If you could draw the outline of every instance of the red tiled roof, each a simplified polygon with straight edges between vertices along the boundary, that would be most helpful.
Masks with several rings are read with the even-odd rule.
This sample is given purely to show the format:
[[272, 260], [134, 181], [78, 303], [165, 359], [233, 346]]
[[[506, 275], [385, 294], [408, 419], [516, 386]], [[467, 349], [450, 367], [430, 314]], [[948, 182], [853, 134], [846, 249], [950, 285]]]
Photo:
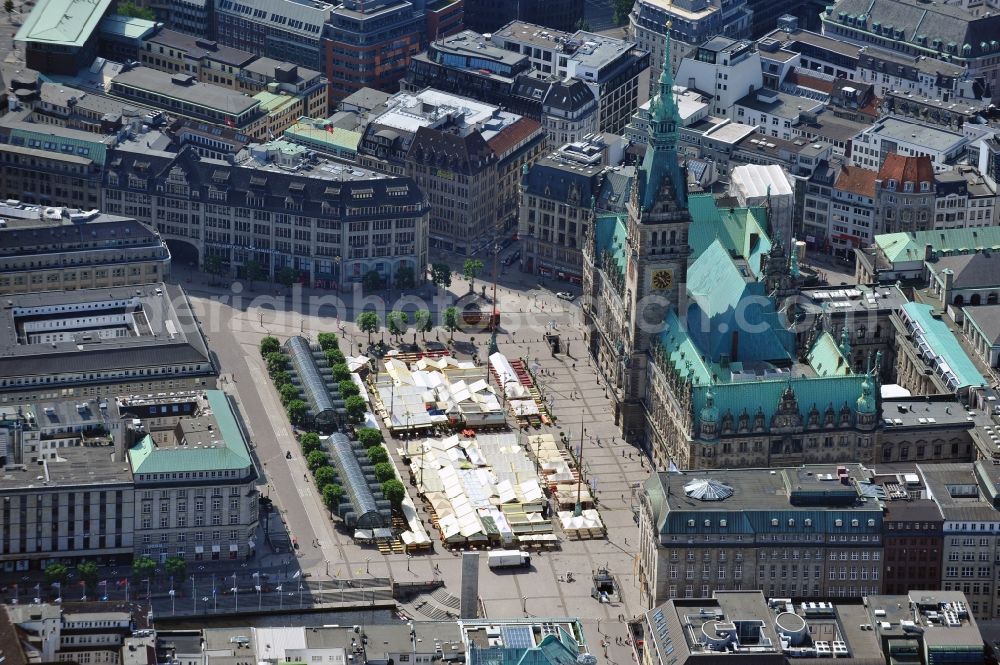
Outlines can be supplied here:
[[487, 142], [496, 155], [498, 159], [502, 159], [509, 152], [517, 147], [534, 134], [540, 132], [541, 127], [540, 123], [529, 118], [522, 117], [499, 132]]
[[876, 172], [862, 168], [858, 166], [844, 166], [839, 174], [835, 184], [835, 189], [850, 192], [871, 198], [875, 197], [875, 181], [878, 176]]
[[834, 81], [829, 81], [801, 73], [797, 70], [792, 70], [786, 77], [787, 83], [829, 94], [833, 91]]
[[878, 178], [884, 181], [894, 179], [897, 183], [910, 182], [934, 182], [934, 170], [930, 156], [904, 156], [897, 153], [888, 153], [878, 173]]

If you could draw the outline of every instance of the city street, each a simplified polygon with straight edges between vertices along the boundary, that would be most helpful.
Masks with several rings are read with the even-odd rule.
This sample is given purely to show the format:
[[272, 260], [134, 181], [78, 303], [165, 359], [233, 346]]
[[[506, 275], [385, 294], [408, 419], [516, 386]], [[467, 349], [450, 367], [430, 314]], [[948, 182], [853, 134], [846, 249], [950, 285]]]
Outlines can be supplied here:
[[[635, 555], [638, 529], [633, 519], [632, 485], [645, 479], [647, 471], [638, 451], [617, 438], [611, 407], [600, 379], [587, 359], [577, 304], [558, 300], [534, 278], [511, 269], [504, 273], [497, 297], [502, 319], [499, 347], [506, 355], [538, 364], [536, 375], [557, 421], [538, 432], [566, 433], [575, 449], [583, 431], [584, 468], [587, 478], [593, 478], [609, 538], [595, 541], [563, 541], [561, 551], [535, 555], [531, 571], [499, 574], [488, 570], [484, 556], [481, 563], [480, 594], [487, 616], [578, 616], [584, 620], [595, 654], [600, 649], [598, 630], [609, 636], [609, 657], [615, 662], [630, 661], [629, 647], [614, 645], [614, 638], [626, 634], [617, 616], [631, 617], [642, 609], [635, 581]], [[462, 557], [437, 546], [434, 554], [409, 557], [403, 554], [384, 556], [374, 549], [356, 546], [348, 534], [335, 529], [310, 480], [277, 395], [269, 381], [257, 348], [261, 337], [269, 333], [283, 339], [300, 332], [314, 339], [319, 332], [341, 330], [345, 340], [364, 339], [352, 321], [325, 316], [278, 313], [269, 295], [264, 303], [251, 304], [256, 293], [242, 290], [239, 307], [223, 304], [221, 295], [232, 297], [233, 291], [198, 285], [202, 277], [175, 270], [174, 278], [185, 287], [219, 361], [223, 388], [237, 398], [266, 478], [262, 491], [273, 499], [300, 546], [296, 562], [311, 579], [385, 578], [397, 581], [422, 581], [440, 577], [453, 595], [458, 595]], [[624, 602], [615, 606], [603, 605], [590, 597], [592, 571], [605, 566], [618, 578]], [[561, 335], [564, 353], [553, 357], [542, 337], [548, 331]], [[487, 336], [455, 333], [456, 346], [486, 346]], [[459, 277], [450, 288], [456, 297], [468, 292], [468, 283]], [[402, 607], [414, 617], [426, 619], [416, 607]], [[559, 582], [571, 571], [575, 582]], [[429, 333], [444, 340], [449, 333]], [[571, 288], [561, 281], [552, 288]], [[285, 451], [292, 451], [292, 460], [285, 460]]]

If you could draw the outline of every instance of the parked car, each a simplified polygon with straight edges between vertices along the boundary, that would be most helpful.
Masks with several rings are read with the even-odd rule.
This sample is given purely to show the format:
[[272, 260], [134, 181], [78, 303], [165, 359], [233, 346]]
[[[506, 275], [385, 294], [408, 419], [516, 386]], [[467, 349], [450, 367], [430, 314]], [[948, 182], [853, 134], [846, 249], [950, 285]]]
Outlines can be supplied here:
[[574, 301], [576, 296], [571, 293], [562, 291], [556, 293], [556, 296], [561, 299], [568, 301]]

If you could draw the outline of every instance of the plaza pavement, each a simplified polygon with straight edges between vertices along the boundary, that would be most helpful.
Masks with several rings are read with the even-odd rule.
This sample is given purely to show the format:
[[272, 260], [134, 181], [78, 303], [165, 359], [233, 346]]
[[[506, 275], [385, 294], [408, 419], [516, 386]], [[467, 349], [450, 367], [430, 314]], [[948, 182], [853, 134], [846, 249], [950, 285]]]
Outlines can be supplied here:
[[[630, 647], [615, 645], [615, 638], [626, 634], [618, 615], [629, 618], [643, 610], [635, 580], [638, 531], [632, 512], [632, 485], [644, 481], [649, 472], [637, 449], [623, 443], [613, 422], [613, 412], [602, 383], [586, 356], [579, 306], [559, 300], [533, 278], [512, 271], [503, 275], [504, 287], [497, 291], [503, 331], [498, 340], [500, 350], [510, 358], [523, 358], [538, 365], [536, 375], [556, 421], [536, 432], [566, 433], [574, 450], [579, 443], [581, 426], [585, 428], [583, 463], [587, 478], [595, 478], [600, 511], [608, 530], [607, 540], [571, 541], [563, 539], [560, 550], [534, 556], [530, 571], [495, 573], [487, 568], [485, 555], [481, 560], [480, 597], [487, 616], [577, 616], [583, 620], [592, 652], [603, 656], [602, 639], [607, 634], [607, 661], [621, 663], [631, 661]], [[356, 546], [348, 534], [333, 525], [305, 469], [301, 455], [258, 352], [259, 341], [266, 333], [284, 337], [302, 333], [314, 339], [319, 332], [343, 330], [343, 338], [354, 344], [365, 339], [350, 319], [273, 312], [270, 305], [252, 306], [253, 296], [274, 291], [271, 285], [241, 292], [240, 308], [220, 303], [220, 296], [232, 296], [232, 289], [207, 286], [202, 275], [180, 272], [173, 276], [186, 289], [219, 362], [224, 388], [238, 399], [265, 476], [262, 490], [274, 500], [300, 546], [296, 563], [311, 579], [384, 577], [404, 582], [441, 578], [452, 595], [460, 594], [461, 554], [443, 549], [427, 520], [436, 545], [434, 553], [409, 557], [403, 554], [383, 556], [376, 549]], [[592, 571], [606, 565], [616, 577], [622, 590], [622, 604], [601, 605], [590, 596]], [[457, 348], [478, 347], [480, 360], [484, 360], [487, 335], [454, 334]], [[553, 357], [542, 337], [546, 331], [560, 334], [564, 352]], [[457, 296], [469, 290], [465, 280], [455, 279], [450, 289]], [[572, 572], [575, 582], [559, 582], [567, 572]], [[408, 612], [416, 618], [424, 618], [411, 608]], [[438, 330], [436, 335], [445, 340], [448, 334]], [[285, 460], [285, 451], [292, 451], [292, 460]], [[563, 283], [554, 283], [553, 288], [569, 288]], [[503, 324], [518, 320], [511, 330]]]

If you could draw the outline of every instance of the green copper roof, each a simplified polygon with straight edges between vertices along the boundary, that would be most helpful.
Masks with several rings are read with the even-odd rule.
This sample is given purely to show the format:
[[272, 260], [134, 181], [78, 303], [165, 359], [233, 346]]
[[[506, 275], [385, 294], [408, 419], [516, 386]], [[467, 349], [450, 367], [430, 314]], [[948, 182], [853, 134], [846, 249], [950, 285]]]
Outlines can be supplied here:
[[[868, 376], [852, 374], [841, 376], [779, 378], [771, 380], [738, 382], [712, 385], [711, 389], [718, 412], [724, 417], [728, 410], [736, 419], [745, 409], [752, 420], [759, 404], [764, 415], [766, 427], [770, 425], [770, 420], [777, 409], [783, 391], [790, 385], [795, 395], [802, 418], [806, 419], [809, 411], [814, 404], [821, 413], [831, 404], [838, 413], [845, 403], [855, 413], [858, 398], [862, 393], [862, 385]], [[693, 413], [700, 413], [706, 402], [705, 397], [709, 386], [696, 386], [693, 390]]]
[[704, 315], [713, 318], [735, 310], [744, 294], [747, 278], [732, 259], [729, 252], [720, 241], [716, 240], [701, 252], [688, 269], [688, 294], [700, 307]]
[[624, 274], [625, 266], [625, 244], [627, 232], [624, 220], [617, 215], [597, 215], [595, 221], [595, 246], [598, 256], [609, 250]]
[[771, 250], [771, 242], [766, 231], [766, 210], [762, 208], [736, 208], [720, 210], [712, 194], [694, 194], [689, 197], [688, 205], [692, 220], [689, 230], [689, 242], [693, 256], [698, 256], [717, 240], [728, 250], [746, 259], [755, 275], [760, 276], [762, 268], [761, 256]]
[[[110, 7], [112, 0], [39, 0], [15, 36], [15, 41], [48, 43], [71, 47], [81, 47], [87, 42]], [[83, 67], [89, 63], [80, 63]]]
[[708, 385], [712, 379], [713, 369], [702, 359], [702, 355], [688, 333], [685, 327], [681, 326], [675, 311], [671, 307], [666, 317], [664, 330], [660, 335], [660, 342], [667, 353], [671, 364], [683, 378], [689, 378], [693, 385]]
[[931, 315], [932, 306], [919, 303], [911, 302], [905, 304], [902, 308], [907, 317], [920, 327], [920, 331], [915, 333], [917, 343], [925, 342], [929, 352], [936, 355], [937, 367], [953, 373], [957, 381], [957, 388], [982, 385], [987, 382], [966, 353], [949, 327], [944, 321]]
[[158, 447], [150, 436], [146, 436], [128, 451], [134, 474], [241, 470], [252, 466], [249, 450], [224, 392], [216, 390], [206, 391], [207, 399], [219, 431], [219, 438], [223, 445], [211, 447], [192, 447], [182, 446]]
[[807, 359], [809, 364], [818, 376], [847, 375], [851, 373], [849, 364], [843, 355], [833, 336], [828, 331], [819, 336], [810, 352]]
[[953, 254], [987, 250], [1000, 246], [1000, 227], [984, 227], [881, 234], [875, 236], [875, 241], [889, 262], [923, 261], [925, 252], [925, 245], [930, 244], [936, 254]]

